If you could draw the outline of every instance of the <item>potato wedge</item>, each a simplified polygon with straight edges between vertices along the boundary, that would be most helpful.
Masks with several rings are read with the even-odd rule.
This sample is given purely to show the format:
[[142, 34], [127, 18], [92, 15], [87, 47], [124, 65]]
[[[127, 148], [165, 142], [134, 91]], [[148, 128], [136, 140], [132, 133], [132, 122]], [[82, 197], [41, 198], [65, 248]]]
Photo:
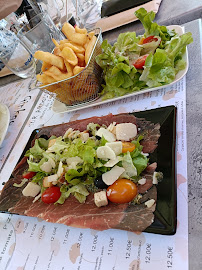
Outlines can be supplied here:
[[62, 29], [62, 31], [69, 40], [75, 42], [76, 44], [83, 45], [86, 43], [88, 38], [87, 37], [87, 32], [86, 34], [80, 33], [78, 33], [76, 32], [74, 27], [70, 24], [66, 22], [63, 26]]
[[87, 35], [88, 38], [91, 39], [92, 39], [92, 38], [95, 34], [95, 32], [93, 30], [91, 33], [90, 31]]
[[75, 33], [71, 35], [69, 39], [75, 43], [83, 46], [86, 42], [87, 42], [88, 38], [86, 34]]
[[78, 60], [84, 61], [85, 59], [85, 55], [81, 53], [76, 53], [76, 54], [78, 58]]
[[56, 67], [53, 66], [48, 70], [43, 73], [51, 77], [57, 81], [64, 80], [71, 77], [74, 74], [72, 73], [64, 73], [60, 71], [61, 70]]
[[61, 55], [61, 51], [59, 47], [60, 46], [56, 47], [55, 46], [53, 54], [57, 56], [60, 56]]
[[78, 33], [83, 34], [87, 34], [87, 30], [84, 28], [82, 29], [77, 26], [75, 26], [75, 32]]
[[78, 59], [76, 55], [73, 50], [69, 47], [65, 47], [62, 51], [61, 53], [62, 57], [72, 65], [74, 66], [78, 64]]
[[73, 68], [71, 64], [66, 60], [64, 58], [64, 61], [67, 71], [68, 72], [73, 74]]
[[60, 40], [60, 45], [66, 43], [70, 41], [67, 39], [63, 39], [65, 40]]
[[52, 54], [48, 52], [38, 51], [36, 51], [34, 55], [35, 58], [39, 60], [44, 61], [52, 65], [57, 67], [62, 70], [66, 67], [65, 66], [64, 63], [63, 58], [60, 57]]
[[81, 46], [77, 44], [73, 44], [69, 42], [59, 45], [59, 47], [61, 50], [66, 47], [70, 47], [75, 53], [84, 53], [85, 51], [84, 47]]
[[75, 66], [73, 70], [73, 74], [76, 75], [81, 72], [84, 68], [85, 67]]
[[85, 61], [86, 65], [87, 65], [91, 55], [93, 49], [97, 39], [96, 36], [93, 36], [91, 40], [89, 42], [86, 48], [85, 55]]
[[65, 22], [62, 28], [62, 31], [67, 38], [67, 39], [71, 39], [70, 38], [74, 33], [75, 35], [75, 28], [70, 24], [66, 22]]
[[45, 84], [50, 84], [56, 82], [56, 80], [51, 76], [44, 74], [40, 74], [36, 75], [37, 80], [41, 82], [42, 84], [47, 85]]
[[41, 71], [43, 72], [51, 67], [52, 65], [44, 61], [42, 64]]

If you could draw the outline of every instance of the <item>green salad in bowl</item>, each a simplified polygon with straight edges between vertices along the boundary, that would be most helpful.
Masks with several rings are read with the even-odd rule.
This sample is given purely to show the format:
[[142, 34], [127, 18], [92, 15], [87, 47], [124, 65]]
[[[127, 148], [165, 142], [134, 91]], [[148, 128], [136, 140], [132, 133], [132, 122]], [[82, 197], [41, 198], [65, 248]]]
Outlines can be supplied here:
[[155, 15], [154, 11], [148, 12], [143, 8], [141, 8], [135, 12], [136, 17], [141, 21], [145, 30], [145, 34], [137, 36], [135, 32], [129, 32], [121, 33], [113, 46], [106, 40], [103, 41], [102, 46], [103, 53], [97, 56], [96, 61], [103, 70], [104, 80], [103, 88], [101, 95], [103, 100], [117, 97], [132, 93], [143, 89], [159, 87], [172, 83], [175, 79], [178, 72], [185, 69], [187, 64], [183, 57], [186, 51], [186, 46], [194, 41], [190, 32], [179, 35], [175, 30], [165, 26], [161, 26], [154, 22]]

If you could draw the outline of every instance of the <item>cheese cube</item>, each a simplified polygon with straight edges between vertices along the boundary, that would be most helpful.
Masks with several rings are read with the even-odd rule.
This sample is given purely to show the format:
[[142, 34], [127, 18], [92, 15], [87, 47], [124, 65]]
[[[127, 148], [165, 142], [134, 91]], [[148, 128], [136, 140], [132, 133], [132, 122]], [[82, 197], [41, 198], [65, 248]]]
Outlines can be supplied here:
[[94, 201], [97, 207], [106, 206], [108, 203], [107, 194], [106, 196], [106, 191], [102, 190], [104, 191], [102, 191], [95, 193], [94, 194]]
[[137, 182], [141, 185], [144, 185], [146, 182], [146, 178], [142, 178]]
[[146, 201], [145, 204], [147, 207], [148, 208], [150, 208], [154, 205], [155, 201], [154, 199], [149, 199], [151, 200]]

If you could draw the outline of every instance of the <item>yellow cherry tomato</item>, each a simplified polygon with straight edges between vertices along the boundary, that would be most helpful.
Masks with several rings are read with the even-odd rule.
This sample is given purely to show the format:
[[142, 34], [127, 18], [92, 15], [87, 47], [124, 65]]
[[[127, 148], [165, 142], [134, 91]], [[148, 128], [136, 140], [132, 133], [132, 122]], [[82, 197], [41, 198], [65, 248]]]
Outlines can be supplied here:
[[137, 194], [137, 187], [135, 183], [130, 180], [126, 179], [117, 179], [112, 185], [107, 188], [107, 196], [109, 201], [116, 203], [127, 203], [133, 200], [134, 198]]
[[130, 142], [122, 142], [122, 153], [125, 153], [129, 151], [129, 152], [133, 152], [131, 151], [135, 150], [135, 144], [134, 144]]

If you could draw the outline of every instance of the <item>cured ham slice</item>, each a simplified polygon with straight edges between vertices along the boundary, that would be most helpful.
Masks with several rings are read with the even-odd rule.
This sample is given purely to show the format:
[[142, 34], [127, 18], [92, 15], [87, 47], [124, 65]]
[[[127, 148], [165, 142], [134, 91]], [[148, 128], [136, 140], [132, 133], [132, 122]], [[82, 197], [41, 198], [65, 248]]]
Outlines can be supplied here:
[[[156, 167], [156, 163], [149, 165], [142, 175], [146, 180], [146, 184], [138, 186], [138, 192], [143, 194], [139, 204], [116, 204], [111, 202], [106, 206], [98, 208], [94, 203], [93, 194], [91, 193], [84, 204], [80, 204], [72, 194], [62, 205], [46, 204], [39, 200], [33, 203], [33, 197], [24, 197], [21, 192], [27, 183], [20, 187], [13, 186], [13, 183], [21, 183], [23, 171], [27, 168], [26, 158], [23, 158], [16, 167], [13, 173], [14, 178], [12, 178], [5, 184], [0, 197], [0, 211], [41, 218], [49, 222], [60, 223], [75, 227], [86, 228], [90, 228], [98, 230], [105, 230], [111, 228], [133, 231], [143, 231], [153, 223], [156, 203], [149, 209], [145, 204], [145, 200], [152, 199], [157, 200], [157, 192], [156, 188], [152, 183], [152, 177]], [[159, 124], [154, 124], [144, 119], [139, 119], [131, 114], [122, 114], [116, 115], [108, 114], [110, 115], [99, 117], [93, 117], [83, 120], [79, 120], [64, 124], [41, 128], [33, 140], [44, 136], [48, 138], [53, 135], [57, 136], [63, 136], [68, 128], [72, 128], [76, 130], [84, 131], [89, 123], [97, 123], [97, 124], [109, 126], [109, 124], [114, 122], [119, 123], [133, 123], [137, 125], [139, 133], [144, 135], [144, 139], [141, 143], [143, 146], [143, 152], [147, 153], [151, 153], [156, 149], [160, 135], [160, 128]]]

